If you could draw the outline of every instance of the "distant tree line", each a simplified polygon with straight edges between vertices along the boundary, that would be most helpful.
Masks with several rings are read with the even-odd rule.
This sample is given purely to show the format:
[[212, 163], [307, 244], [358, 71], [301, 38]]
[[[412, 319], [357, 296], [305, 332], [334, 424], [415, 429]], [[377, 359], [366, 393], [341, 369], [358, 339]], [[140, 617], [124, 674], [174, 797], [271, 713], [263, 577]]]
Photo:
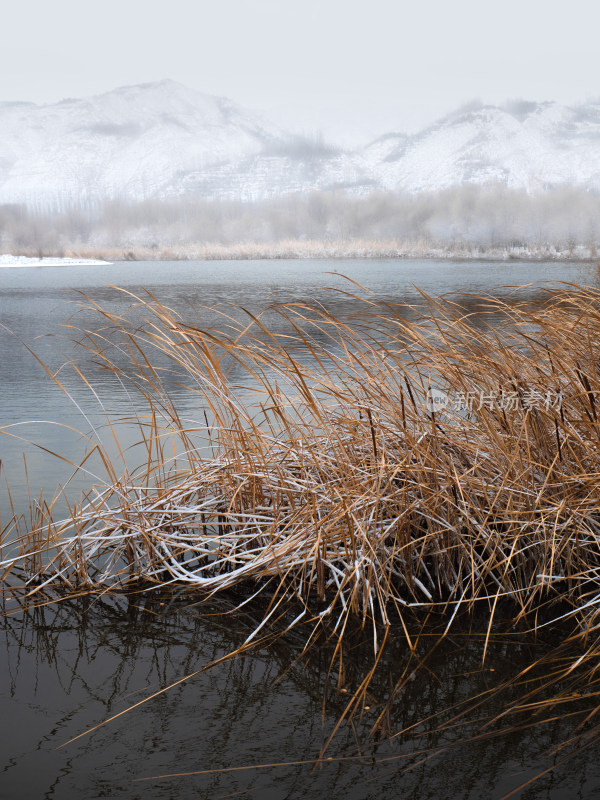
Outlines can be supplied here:
[[594, 250], [600, 243], [600, 195], [575, 188], [562, 187], [535, 194], [498, 185], [484, 186], [465, 185], [445, 191], [413, 195], [379, 191], [361, 197], [339, 191], [291, 194], [259, 202], [211, 201], [191, 197], [135, 202], [116, 200], [71, 204], [66, 201], [60, 209], [51, 211], [23, 205], [0, 205], [0, 239], [2, 252], [47, 255], [56, 255], [88, 249], [119, 248], [133, 252], [138, 248], [161, 248], [197, 244], [211, 245], [264, 244], [295, 240], [350, 242], [357, 240], [413, 242], [444, 248], [553, 247], [561, 251], [583, 245]]

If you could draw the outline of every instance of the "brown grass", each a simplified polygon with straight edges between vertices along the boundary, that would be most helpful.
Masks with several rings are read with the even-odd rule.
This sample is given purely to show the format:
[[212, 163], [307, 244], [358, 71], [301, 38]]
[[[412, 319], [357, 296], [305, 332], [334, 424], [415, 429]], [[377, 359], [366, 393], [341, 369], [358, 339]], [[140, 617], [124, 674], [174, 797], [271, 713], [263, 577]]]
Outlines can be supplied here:
[[[509, 609], [514, 623], [528, 623], [534, 629], [558, 620], [570, 621], [567, 645], [579, 648], [580, 660], [565, 657], [550, 679], [558, 683], [580, 674], [584, 685], [595, 686], [599, 654], [591, 636], [598, 626], [600, 594], [600, 291], [567, 285], [536, 306], [472, 297], [468, 310], [447, 300], [427, 298], [428, 312], [419, 318], [363, 298], [363, 314], [351, 326], [323, 310], [299, 302], [269, 309], [286, 321], [286, 333], [271, 332], [258, 317], [225, 317], [219, 332], [191, 325], [151, 297], [135, 299], [144, 306], [148, 323], [139, 329], [100, 308], [107, 328], [87, 335], [84, 344], [106, 368], [134, 382], [148, 402], [149, 415], [138, 422], [147, 454], [143, 467], [120, 475], [99, 449], [112, 480], [83, 497], [66, 520], [53, 519], [52, 504], [36, 503], [36, 516], [25, 531], [5, 525], [3, 580], [24, 587], [31, 602], [54, 588], [68, 594], [182, 587], [206, 597], [234, 593], [238, 609], [260, 596], [267, 610], [246, 641], [259, 641], [268, 629], [282, 631], [308, 624], [308, 642], [321, 626], [341, 644], [351, 624], [369, 625], [377, 658], [343, 715], [351, 715], [363, 700], [387, 637], [398, 633], [414, 648], [407, 620], [414, 609], [434, 609], [447, 616], [447, 631], [458, 612], [487, 608], [484, 654], [498, 608]], [[170, 359], [197, 398], [199, 424], [183, 424], [152, 360], [155, 348]], [[456, 397], [504, 396], [503, 404], [476, 401], [470, 410], [428, 410], [424, 401], [431, 384]], [[538, 689], [505, 715], [536, 707]], [[552, 704], [571, 703], [573, 688], [559, 691]], [[129, 361], [127, 368], [113, 357], [115, 340]], [[563, 399], [552, 407], [543, 401], [548, 392]], [[166, 450], [174, 445], [179, 458], [170, 463]]]
[[[134, 581], [160, 585], [179, 583], [210, 593], [241, 587], [245, 593], [268, 592], [275, 616], [293, 597], [302, 615], [332, 616], [341, 631], [349, 614], [387, 626], [408, 606], [441, 605], [451, 613], [482, 601], [492, 606], [509, 597], [518, 619], [560, 600], [587, 625], [595, 624], [598, 587], [600, 508], [599, 447], [599, 376], [600, 304], [596, 291], [575, 287], [537, 310], [485, 301], [495, 326], [488, 326], [447, 301], [429, 299], [431, 314], [410, 324], [392, 310], [369, 303], [370, 321], [353, 327], [301, 302], [276, 309], [288, 321], [288, 334], [272, 335], [256, 317], [240, 322], [228, 318], [225, 334], [198, 330], [150, 298], [144, 300], [150, 325], [134, 331], [104, 310], [107, 323], [118, 329], [131, 361], [130, 369], [149, 404], [152, 420], [145, 428], [146, 466], [135, 474], [113, 475], [112, 484], [80, 503], [67, 520], [53, 521], [50, 511], [18, 538], [19, 554], [2, 562], [5, 575], [26, 569], [28, 582], [122, 590]], [[190, 429], [182, 424], [152, 365], [151, 348], [158, 348], [184, 370], [207, 424]], [[454, 394], [511, 393], [511, 408], [476, 402], [472, 411], [428, 412], [423, 399], [431, 380]], [[174, 434], [187, 455], [182, 469], [167, 469], [164, 452], [166, 437]], [[105, 335], [89, 335], [86, 346], [112, 370], [123, 371], [111, 362]], [[232, 387], [228, 376], [233, 364], [254, 393], [251, 402]], [[561, 408], [544, 408], [543, 399], [547, 392], [564, 394]], [[525, 407], [533, 391], [539, 395], [532, 408]]]

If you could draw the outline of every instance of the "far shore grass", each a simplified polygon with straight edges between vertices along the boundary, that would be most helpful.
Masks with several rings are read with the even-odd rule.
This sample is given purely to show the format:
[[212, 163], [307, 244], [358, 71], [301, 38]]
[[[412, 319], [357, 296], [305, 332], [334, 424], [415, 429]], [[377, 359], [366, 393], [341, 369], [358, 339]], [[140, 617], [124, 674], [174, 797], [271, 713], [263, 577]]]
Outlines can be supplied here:
[[10, 248], [13, 255], [37, 258], [44, 257], [66, 257], [110, 261], [148, 261], [310, 259], [416, 259], [459, 261], [513, 261], [536, 262], [551, 261], [598, 262], [599, 245], [554, 246], [548, 243], [507, 246], [471, 246], [467, 244], [438, 245], [422, 241], [415, 242], [366, 240], [346, 240], [334, 241], [295, 239], [275, 242], [246, 242], [227, 244], [206, 242], [149, 246], [132, 243], [109, 247], [84, 245], [59, 248]]

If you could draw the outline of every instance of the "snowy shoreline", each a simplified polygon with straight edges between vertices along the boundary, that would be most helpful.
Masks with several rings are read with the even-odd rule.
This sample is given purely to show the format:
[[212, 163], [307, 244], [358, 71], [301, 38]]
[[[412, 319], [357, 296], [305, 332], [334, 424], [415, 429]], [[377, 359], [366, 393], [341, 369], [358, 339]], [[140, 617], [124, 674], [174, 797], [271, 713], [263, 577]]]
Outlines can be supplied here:
[[437, 260], [451, 263], [456, 261], [499, 262], [549, 262], [554, 261], [598, 263], [600, 244], [593, 246], [576, 245], [562, 248], [549, 245], [530, 245], [485, 247], [439, 246], [394, 240], [344, 240], [334, 241], [290, 239], [273, 242], [240, 242], [236, 244], [196, 243], [157, 246], [133, 245], [126, 251], [119, 248], [85, 248], [83, 255], [107, 260], [111, 263], [143, 261], [152, 262], [156, 261], [173, 262], [185, 261], [252, 260], [291, 260], [314, 259], [341, 260], [352, 259]]
[[383, 259], [451, 262], [518, 262], [525, 263], [548, 262], [599, 263], [600, 245], [558, 248], [546, 245], [528, 245], [501, 247], [484, 247], [438, 246], [390, 241], [350, 241], [288, 240], [279, 242], [255, 243], [240, 243], [232, 245], [210, 244], [193, 244], [157, 247], [135, 246], [127, 251], [117, 248], [86, 249], [83, 257], [45, 257], [41, 259], [22, 255], [0, 255], [0, 268], [23, 267], [101, 266], [140, 261], [154, 262], [209, 261], [293, 260], [314, 259], [339, 260], [374, 260]]
[[0, 255], [0, 268], [20, 268], [70, 266], [91, 266], [110, 265], [112, 262], [102, 260], [69, 258], [68, 257], [58, 258], [51, 257], [35, 258], [23, 256], [16, 256], [9, 254]]

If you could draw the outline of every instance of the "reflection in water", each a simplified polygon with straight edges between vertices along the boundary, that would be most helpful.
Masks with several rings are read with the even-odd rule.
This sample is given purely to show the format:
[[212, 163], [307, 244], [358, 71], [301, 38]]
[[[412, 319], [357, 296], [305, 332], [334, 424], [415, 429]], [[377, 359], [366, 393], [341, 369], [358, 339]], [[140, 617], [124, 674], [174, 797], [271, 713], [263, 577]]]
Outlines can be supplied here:
[[[239, 648], [257, 620], [227, 616], [225, 607], [208, 609], [151, 595], [120, 601], [92, 598], [43, 606], [24, 613], [10, 612], [13, 599], [6, 598], [3, 637], [8, 658], [0, 697], [2, 752], [0, 783], [2, 797], [218, 798], [236, 794], [252, 798], [437, 798], [499, 797], [553, 764], [546, 752], [563, 741], [576, 723], [558, 716], [547, 724], [529, 727], [526, 715], [488, 727], [484, 722], [534, 686], [534, 681], [495, 693], [461, 718], [461, 703], [490, 691], [549, 650], [549, 643], [514, 634], [496, 635], [489, 643], [485, 666], [481, 666], [483, 639], [458, 626], [441, 644], [430, 620], [420, 639], [411, 654], [404, 638], [391, 643], [361, 710], [350, 724], [343, 724], [326, 755], [334, 760], [313, 768], [319, 752], [372, 661], [370, 643], [350, 637], [341, 672], [338, 665], [327, 680], [334, 649], [326, 644], [303, 657], [301, 633], [278, 639], [265, 649], [218, 663], [81, 738], [56, 749], [88, 729]], [[527, 798], [585, 798], [600, 785], [600, 769], [594, 760], [575, 757], [529, 788]], [[298, 761], [306, 763], [256, 770], [217, 772], [230, 767]], [[135, 782], [139, 778], [209, 769], [207, 774]], [[381, 717], [379, 732], [373, 733], [374, 722]], [[390, 731], [407, 733], [390, 738]]]

